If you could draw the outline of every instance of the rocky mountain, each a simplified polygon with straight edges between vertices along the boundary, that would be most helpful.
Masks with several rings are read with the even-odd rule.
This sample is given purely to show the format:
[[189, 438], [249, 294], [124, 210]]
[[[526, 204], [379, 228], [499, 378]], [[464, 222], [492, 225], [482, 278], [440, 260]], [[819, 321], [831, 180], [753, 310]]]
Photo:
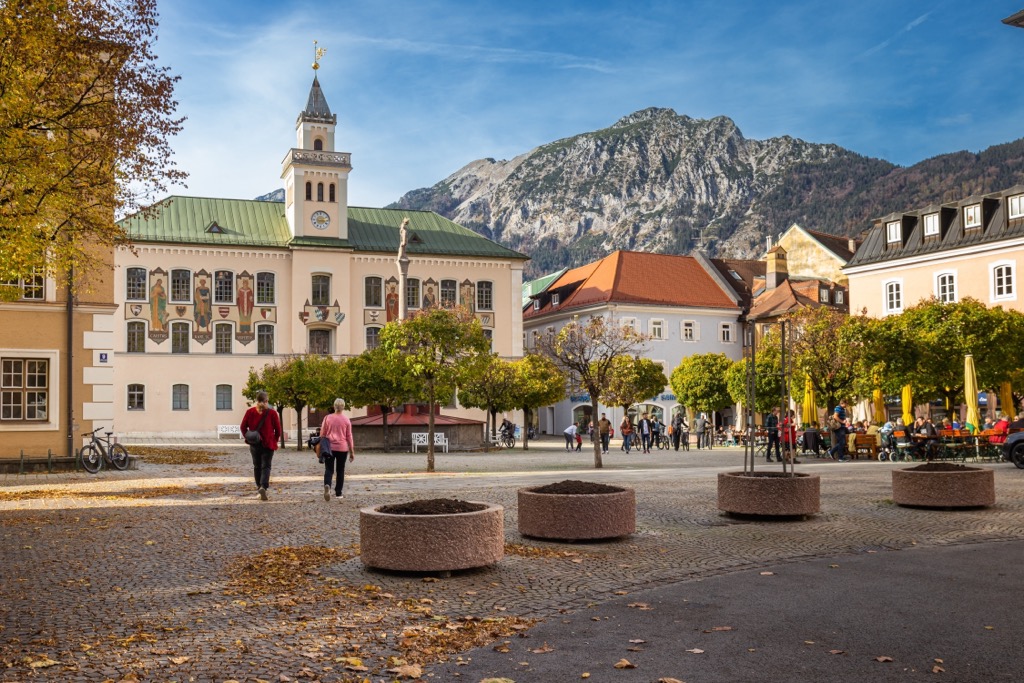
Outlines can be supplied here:
[[626, 116], [608, 128], [552, 142], [507, 161], [484, 159], [472, 162], [432, 187], [410, 191], [390, 207], [431, 210], [532, 257], [526, 277], [538, 276], [561, 267], [586, 263], [619, 248], [681, 254], [702, 243], [713, 256], [756, 257], [763, 251], [766, 235], [777, 235], [795, 221], [808, 229], [853, 236], [869, 228], [871, 219], [895, 211], [997, 190], [1024, 182], [1024, 139], [976, 153], [961, 152], [940, 156], [906, 168], [856, 154], [832, 144], [814, 144], [786, 136], [760, 141], [745, 138], [730, 118], [694, 119], [667, 109], [651, 108]]
[[283, 203], [285, 200], [285, 192], [284, 188], [279, 188], [266, 194], [256, 197], [254, 201], [262, 201]]

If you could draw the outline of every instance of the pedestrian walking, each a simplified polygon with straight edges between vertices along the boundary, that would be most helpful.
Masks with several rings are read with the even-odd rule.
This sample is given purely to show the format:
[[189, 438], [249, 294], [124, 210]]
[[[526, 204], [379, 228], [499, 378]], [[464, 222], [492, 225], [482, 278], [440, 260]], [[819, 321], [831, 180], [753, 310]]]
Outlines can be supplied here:
[[[335, 497], [343, 498], [344, 475], [346, 462], [346, 455], [349, 462], [354, 461], [354, 446], [351, 421], [343, 412], [346, 406], [344, 399], [338, 398], [334, 401], [333, 408], [334, 412], [326, 416], [321, 426], [321, 453], [324, 462], [323, 495], [325, 501], [329, 501], [332, 482], [333, 479]], [[331, 450], [325, 454], [323, 448], [325, 440]]]
[[828, 454], [831, 458], [846, 462], [846, 438], [847, 428], [845, 414], [845, 407], [844, 402], [835, 408], [832, 415], [829, 419], [828, 426], [831, 434], [832, 444], [828, 452]]
[[602, 454], [607, 454], [610, 439], [611, 423], [607, 418], [605, 413], [602, 413], [598, 424], [598, 428], [602, 452]]
[[642, 452], [645, 453], [650, 453], [650, 448], [652, 444], [652, 438], [653, 430], [652, 425], [647, 413], [644, 413], [641, 419], [638, 423], [638, 430], [641, 438]]
[[261, 500], [267, 501], [273, 455], [278, 446], [278, 442], [282, 432], [280, 419], [276, 411], [269, 406], [267, 391], [259, 391], [256, 396], [256, 404], [248, 409], [244, 415], [240, 425], [240, 433], [250, 448], [255, 482]]
[[628, 454], [631, 450], [633, 437], [633, 427], [630, 419], [628, 413], [622, 417], [623, 418], [620, 424], [620, 432], [622, 436], [623, 442], [620, 448]]
[[778, 462], [782, 462], [780, 446], [780, 434], [779, 429], [780, 425], [779, 418], [779, 408], [775, 406], [765, 420], [764, 426], [767, 432], [766, 462], [772, 462], [772, 451], [773, 445], [775, 450], [776, 458]]
[[674, 450], [678, 451], [682, 443], [684, 452], [689, 450], [689, 428], [681, 411], [677, 412], [672, 422], [672, 437]]
[[575, 445], [578, 426], [576, 422], [574, 422], [568, 427], [563, 432], [565, 439], [565, 447], [567, 452], [571, 451]]
[[699, 450], [703, 448], [707, 424], [707, 420], [704, 413], [701, 413], [694, 421], [694, 429], [697, 439], [697, 449]]

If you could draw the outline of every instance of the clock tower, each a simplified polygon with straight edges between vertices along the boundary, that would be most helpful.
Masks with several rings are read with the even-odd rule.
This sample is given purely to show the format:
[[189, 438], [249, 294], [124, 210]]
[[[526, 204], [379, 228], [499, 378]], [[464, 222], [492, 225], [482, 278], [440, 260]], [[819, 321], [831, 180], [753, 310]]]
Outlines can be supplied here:
[[[296, 124], [297, 146], [287, 153], [282, 163], [282, 178], [285, 184], [285, 196], [286, 214], [291, 232], [296, 237], [329, 237], [339, 239], [348, 239], [347, 208], [347, 181], [351, 166], [350, 153], [335, 151], [335, 132], [337, 115], [331, 113], [315, 74], [305, 109], [299, 114]], [[318, 63], [314, 61], [314, 69], [318, 68]]]

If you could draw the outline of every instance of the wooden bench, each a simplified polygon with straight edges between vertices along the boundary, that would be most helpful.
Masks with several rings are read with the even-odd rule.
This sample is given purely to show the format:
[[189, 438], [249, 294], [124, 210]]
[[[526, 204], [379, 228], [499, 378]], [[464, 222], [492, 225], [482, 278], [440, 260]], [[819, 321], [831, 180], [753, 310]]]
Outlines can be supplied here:
[[[412, 433], [412, 448], [413, 452], [418, 452], [419, 447], [427, 448], [429, 432], [423, 432], [421, 433]], [[434, 444], [435, 448], [442, 448], [444, 453], [448, 453], [449, 441], [446, 435], [439, 431], [435, 431], [434, 436]]]
[[878, 448], [876, 436], [867, 434], [855, 434], [854, 447], [854, 451], [851, 455], [855, 458], [864, 453], [870, 459], [878, 460]]

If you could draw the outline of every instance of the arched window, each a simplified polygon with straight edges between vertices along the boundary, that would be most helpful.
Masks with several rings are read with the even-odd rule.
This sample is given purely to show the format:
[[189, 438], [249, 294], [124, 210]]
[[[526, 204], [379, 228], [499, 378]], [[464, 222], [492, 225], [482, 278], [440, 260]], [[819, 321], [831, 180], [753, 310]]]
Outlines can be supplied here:
[[305, 184], [305, 198], [308, 202], [312, 200], [312, 183], [307, 181]]
[[380, 327], [367, 327], [365, 333], [366, 349], [371, 350], [377, 348], [380, 343]]
[[145, 410], [145, 386], [142, 384], [129, 384], [127, 387], [127, 410]]
[[145, 353], [145, 322], [139, 321], [129, 321], [127, 325], [126, 353]]
[[337, 201], [336, 198], [336, 188], [334, 183], [329, 184], [329, 201], [333, 203]]
[[382, 278], [375, 276], [370, 276], [365, 279], [364, 307], [383, 307], [383, 299]]
[[324, 187], [323, 183], [317, 183], [317, 201], [320, 202], [324, 201]]
[[323, 150], [323, 140], [319, 138], [318, 138], [314, 140], [314, 150], [319, 151]]

